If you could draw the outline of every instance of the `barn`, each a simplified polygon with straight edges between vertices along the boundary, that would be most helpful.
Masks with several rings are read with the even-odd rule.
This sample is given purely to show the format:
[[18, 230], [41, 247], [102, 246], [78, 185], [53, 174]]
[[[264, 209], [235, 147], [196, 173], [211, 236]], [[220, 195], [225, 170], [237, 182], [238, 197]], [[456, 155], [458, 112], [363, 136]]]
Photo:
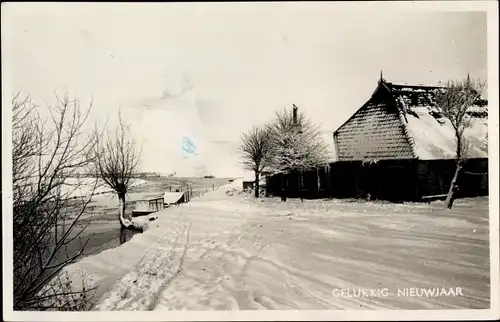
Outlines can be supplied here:
[[[456, 148], [453, 129], [448, 120], [443, 117], [435, 101], [435, 94], [445, 89], [441, 86], [395, 84], [386, 81], [381, 77], [370, 99], [333, 133], [333, 145], [335, 149], [336, 160], [327, 167], [315, 169], [307, 173], [286, 174], [288, 196], [319, 197], [357, 197], [369, 195], [373, 199], [418, 201], [442, 198], [448, 191], [455, 169], [455, 152]], [[458, 178], [459, 190], [456, 197], [479, 196], [488, 194], [488, 172], [487, 137], [487, 100], [482, 99], [469, 109], [468, 114], [473, 120], [472, 127], [467, 129], [464, 134], [470, 144], [469, 158]], [[276, 195], [283, 178], [282, 174], [268, 178], [268, 186], [272, 186]]]

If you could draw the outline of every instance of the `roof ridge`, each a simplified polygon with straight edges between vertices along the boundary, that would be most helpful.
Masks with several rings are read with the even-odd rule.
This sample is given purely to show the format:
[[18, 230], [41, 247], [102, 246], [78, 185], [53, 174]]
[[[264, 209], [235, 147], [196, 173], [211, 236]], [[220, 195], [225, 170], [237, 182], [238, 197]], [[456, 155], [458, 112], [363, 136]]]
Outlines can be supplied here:
[[416, 87], [434, 89], [443, 88], [447, 88], [446, 87], [445, 85], [437, 84], [432, 85], [428, 84], [417, 84], [399, 83], [387, 83], [391, 85], [389, 86], [402, 87]]
[[393, 97], [393, 102], [395, 103], [399, 120], [402, 126], [403, 134], [406, 138], [410, 147], [412, 153], [414, 157], [418, 159], [419, 156], [418, 156], [415, 144], [415, 140], [413, 137], [412, 132], [408, 126], [408, 124], [407, 126], [408, 121], [406, 117], [406, 111], [404, 111], [405, 107], [404, 102], [397, 99]]

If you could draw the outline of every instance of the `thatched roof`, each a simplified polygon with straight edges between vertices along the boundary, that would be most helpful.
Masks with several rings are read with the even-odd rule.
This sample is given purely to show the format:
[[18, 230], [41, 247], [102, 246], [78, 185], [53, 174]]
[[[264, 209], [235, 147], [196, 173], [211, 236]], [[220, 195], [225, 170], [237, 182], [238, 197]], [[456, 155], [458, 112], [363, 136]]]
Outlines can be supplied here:
[[[440, 109], [436, 104], [435, 97], [437, 92], [445, 90], [443, 86], [435, 86], [395, 84], [381, 80], [378, 85], [370, 100], [366, 103], [334, 133], [339, 160], [392, 159], [407, 159], [411, 158], [428, 159], [449, 159], [455, 157], [455, 145], [454, 133], [449, 121], [442, 116]], [[487, 117], [488, 113], [486, 100], [480, 100], [468, 110], [468, 114], [473, 120], [473, 126], [464, 132], [471, 145], [470, 157], [487, 157], [487, 151], [484, 144], [484, 139], [487, 132]]]

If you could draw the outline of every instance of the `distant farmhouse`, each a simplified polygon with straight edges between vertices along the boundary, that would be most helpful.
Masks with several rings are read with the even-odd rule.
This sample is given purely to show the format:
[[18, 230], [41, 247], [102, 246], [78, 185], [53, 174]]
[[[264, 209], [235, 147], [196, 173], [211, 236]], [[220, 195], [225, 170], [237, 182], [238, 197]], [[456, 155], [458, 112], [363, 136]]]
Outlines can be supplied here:
[[[381, 76], [377, 87], [369, 100], [362, 106], [342, 125], [333, 134], [336, 159], [329, 167], [313, 170], [307, 173], [290, 174], [286, 181], [289, 196], [318, 197], [353, 197], [370, 194], [371, 198], [397, 201], [404, 200], [418, 201], [442, 197], [447, 193], [455, 170], [455, 155], [456, 147], [453, 130], [448, 120], [443, 117], [435, 101], [435, 96], [438, 91], [443, 91], [444, 87], [434, 86], [395, 84], [387, 82]], [[474, 121], [473, 126], [464, 132], [471, 145], [469, 160], [465, 164], [459, 177], [459, 197], [488, 195], [488, 161], [487, 148], [484, 143], [488, 128], [487, 123], [488, 113], [486, 100], [480, 100], [467, 112]], [[268, 186], [271, 194], [278, 194], [282, 188], [278, 176], [268, 177]]]

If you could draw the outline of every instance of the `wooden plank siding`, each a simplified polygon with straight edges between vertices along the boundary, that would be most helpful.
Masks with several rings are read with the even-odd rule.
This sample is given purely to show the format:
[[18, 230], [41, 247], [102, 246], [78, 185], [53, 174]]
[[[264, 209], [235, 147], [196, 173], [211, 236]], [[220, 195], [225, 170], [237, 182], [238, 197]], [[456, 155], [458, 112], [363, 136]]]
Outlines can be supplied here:
[[[455, 160], [420, 160], [418, 164], [419, 187], [421, 196], [427, 196], [445, 194], [448, 192], [455, 170]], [[475, 158], [466, 161], [463, 168], [458, 177], [458, 183], [459, 189], [457, 193], [457, 197], [466, 197], [483, 196], [488, 195], [488, 158]]]
[[[360, 161], [340, 161], [332, 163], [326, 168], [320, 168], [300, 173], [294, 172], [287, 175], [278, 174], [266, 177], [266, 187], [268, 196], [280, 196], [284, 192], [288, 198], [303, 198], [307, 199], [320, 198], [352, 198], [361, 197], [369, 193], [372, 199], [395, 201], [422, 201], [422, 197], [443, 194], [447, 194], [455, 169], [455, 160], [431, 160], [403, 159], [401, 160], [381, 160], [376, 163], [364, 163]], [[459, 177], [459, 190], [456, 197], [488, 196], [488, 158], [478, 158], [467, 161]]]

